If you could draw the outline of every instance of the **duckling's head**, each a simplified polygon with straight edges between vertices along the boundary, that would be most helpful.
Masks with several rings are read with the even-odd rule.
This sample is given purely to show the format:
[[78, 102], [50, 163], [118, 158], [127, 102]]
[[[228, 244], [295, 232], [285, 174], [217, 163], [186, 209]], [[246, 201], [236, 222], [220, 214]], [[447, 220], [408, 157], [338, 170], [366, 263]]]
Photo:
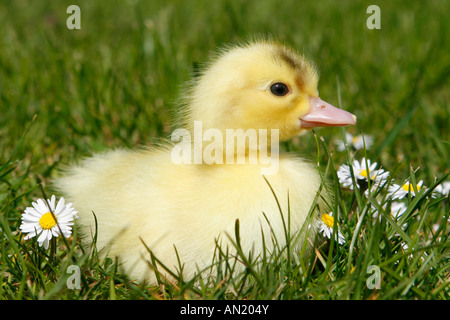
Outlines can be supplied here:
[[318, 97], [318, 74], [315, 68], [303, 57], [287, 47], [271, 42], [261, 41], [230, 48], [224, 51], [207, 67], [195, 81], [190, 92], [185, 118], [186, 125], [192, 130], [194, 121], [202, 121], [203, 130], [213, 128], [225, 132], [226, 129], [267, 129], [279, 129], [279, 140], [286, 140], [296, 135], [301, 134], [314, 127], [327, 126], [344, 126], [356, 124], [356, 117], [350, 113], [332, 106]]

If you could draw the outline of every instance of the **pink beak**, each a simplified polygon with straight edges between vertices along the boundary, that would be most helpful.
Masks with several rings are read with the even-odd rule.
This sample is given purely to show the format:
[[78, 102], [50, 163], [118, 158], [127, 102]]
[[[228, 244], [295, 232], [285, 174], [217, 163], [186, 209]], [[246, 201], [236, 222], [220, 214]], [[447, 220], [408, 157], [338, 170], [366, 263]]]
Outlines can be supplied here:
[[356, 125], [356, 116], [344, 110], [337, 108], [330, 104], [324, 101], [317, 97], [310, 97], [310, 112], [301, 118], [301, 128], [325, 127], [334, 126], [341, 126]]

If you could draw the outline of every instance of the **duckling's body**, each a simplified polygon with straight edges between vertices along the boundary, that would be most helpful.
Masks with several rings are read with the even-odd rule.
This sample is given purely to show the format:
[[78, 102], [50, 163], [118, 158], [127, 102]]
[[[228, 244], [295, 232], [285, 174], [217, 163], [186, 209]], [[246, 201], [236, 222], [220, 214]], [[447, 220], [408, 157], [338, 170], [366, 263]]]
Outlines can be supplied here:
[[[256, 163], [250, 164], [248, 147], [245, 153], [245, 164], [215, 163], [174, 163], [172, 143], [164, 147], [135, 151], [117, 150], [95, 156], [70, 169], [66, 176], [55, 181], [58, 187], [78, 211], [85, 241], [91, 240], [95, 231], [94, 212], [98, 223], [96, 246], [113, 256], [118, 256], [126, 271], [135, 279], [155, 281], [154, 275], [146, 260], [151, 260], [143, 242], [163, 264], [174, 270], [179, 269], [178, 258], [183, 265], [183, 275], [188, 278], [212, 263], [217, 239], [223, 246], [230, 245], [228, 236], [234, 239], [235, 221], [239, 219], [242, 248], [246, 251], [253, 249], [255, 257], [262, 252], [264, 234], [266, 248], [270, 247], [274, 236], [282, 246], [285, 239], [285, 230], [278, 205], [271, 188], [275, 193], [291, 234], [298, 235], [304, 226], [322, 181], [313, 167], [295, 156], [281, 153], [277, 159], [277, 171], [264, 176], [262, 159], [258, 157]], [[315, 72], [304, 60], [285, 48], [271, 43], [258, 43], [226, 52], [202, 76], [191, 91], [184, 121], [186, 129], [194, 134], [191, 121], [201, 120], [206, 129], [216, 129], [224, 133], [228, 129], [277, 129], [282, 141], [313, 126], [354, 124], [354, 117], [329, 121], [315, 116], [314, 105], [317, 97]], [[273, 82], [288, 84], [290, 92], [278, 97], [280, 91], [273, 91]], [[331, 105], [321, 106], [334, 112]], [[231, 69], [226, 70], [227, 58]], [[264, 66], [272, 63], [265, 72]], [[337, 111], [337, 118], [343, 115]]]
[[[97, 248], [110, 248], [109, 256], [119, 256], [128, 272], [135, 278], [140, 279], [144, 277], [151, 280], [152, 275], [148, 265], [142, 257], [148, 260], [149, 256], [140, 239], [152, 250], [156, 257], [174, 270], [178, 266], [174, 245], [184, 266], [184, 276], [188, 278], [196, 271], [197, 266], [201, 269], [211, 265], [215, 247], [215, 239], [220, 239], [224, 245], [229, 242], [226, 234], [234, 238], [236, 218], [240, 223], [241, 245], [247, 250], [254, 246], [255, 252], [262, 252], [262, 231], [263, 229], [267, 248], [271, 246], [270, 228], [264, 217], [263, 212], [270, 222], [274, 234], [282, 246], [285, 236], [280, 211], [268, 183], [264, 179], [259, 165], [240, 164], [232, 165], [173, 165], [168, 150], [146, 150], [134, 152], [120, 150], [97, 156], [86, 161], [83, 166], [76, 169], [70, 178], [61, 180], [60, 184], [77, 207], [85, 235], [89, 241], [94, 231], [94, 211], [98, 222]], [[286, 155], [281, 155], [279, 172], [266, 178], [276, 194], [287, 222], [289, 193], [291, 230], [298, 232], [306, 220], [320, 184], [319, 177], [309, 164]]]

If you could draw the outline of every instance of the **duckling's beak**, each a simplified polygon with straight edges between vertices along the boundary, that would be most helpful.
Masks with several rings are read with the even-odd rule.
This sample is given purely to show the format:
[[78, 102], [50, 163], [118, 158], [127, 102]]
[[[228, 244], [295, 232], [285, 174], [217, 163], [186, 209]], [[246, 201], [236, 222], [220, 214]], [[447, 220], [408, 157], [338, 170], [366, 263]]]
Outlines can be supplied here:
[[317, 97], [309, 97], [310, 105], [310, 112], [304, 116], [300, 118], [301, 122], [301, 128], [325, 127], [332, 126], [341, 126], [356, 125], [356, 116], [344, 110], [338, 108], [324, 101]]

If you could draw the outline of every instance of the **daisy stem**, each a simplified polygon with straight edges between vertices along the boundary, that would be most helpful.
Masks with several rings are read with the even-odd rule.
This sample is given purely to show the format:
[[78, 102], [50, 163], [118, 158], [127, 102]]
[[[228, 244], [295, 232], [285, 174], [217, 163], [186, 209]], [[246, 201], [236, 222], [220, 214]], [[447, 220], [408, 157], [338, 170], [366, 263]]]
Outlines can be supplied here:
[[350, 219], [353, 215], [355, 211], [356, 213], [357, 204], [357, 200], [355, 195], [353, 195], [352, 199], [352, 204], [349, 212], [348, 213], [348, 219]]
[[365, 214], [367, 210], [363, 210], [363, 211], [360, 217], [355, 228], [351, 241], [349, 249], [349, 253], [347, 263], [347, 270], [352, 270], [351, 265], [352, 261], [352, 257], [353, 251], [357, 237], [358, 237], [359, 231], [362, 225], [363, 219], [364, 221]]
[[55, 262], [56, 258], [56, 237], [52, 237], [52, 239], [50, 241], [50, 257], [51, 263]]

